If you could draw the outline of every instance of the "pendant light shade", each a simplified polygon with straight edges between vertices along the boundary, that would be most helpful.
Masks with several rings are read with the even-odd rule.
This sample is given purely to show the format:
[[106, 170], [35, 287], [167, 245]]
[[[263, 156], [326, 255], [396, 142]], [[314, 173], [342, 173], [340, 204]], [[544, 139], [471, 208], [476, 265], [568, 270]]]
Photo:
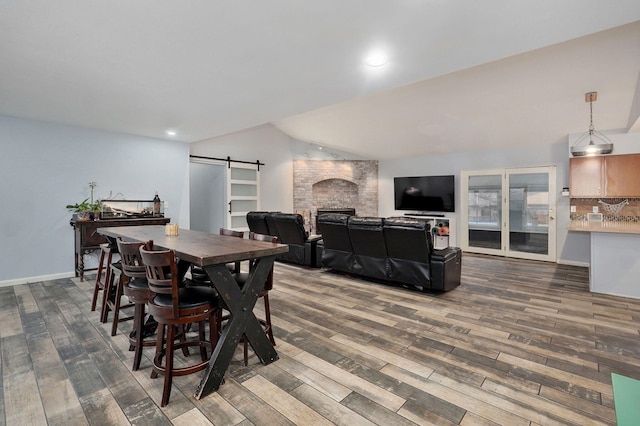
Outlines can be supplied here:
[[593, 123], [593, 104], [597, 99], [597, 92], [589, 92], [585, 94], [585, 102], [588, 102], [590, 107], [590, 123], [588, 131], [577, 139], [571, 147], [570, 151], [573, 157], [580, 156], [610, 154], [613, 150], [613, 143], [603, 134], [595, 130]]

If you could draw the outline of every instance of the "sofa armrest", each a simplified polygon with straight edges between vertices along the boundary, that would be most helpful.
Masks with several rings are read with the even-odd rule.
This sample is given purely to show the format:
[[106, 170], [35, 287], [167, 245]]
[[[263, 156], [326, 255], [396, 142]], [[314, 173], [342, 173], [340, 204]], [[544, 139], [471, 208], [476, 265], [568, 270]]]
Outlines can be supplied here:
[[317, 250], [318, 243], [322, 241], [321, 235], [319, 238], [310, 238], [305, 242], [304, 249], [304, 255], [305, 259], [304, 264], [305, 266], [309, 266], [313, 268], [317, 268], [320, 267], [320, 263], [318, 263]]
[[433, 250], [431, 257], [431, 262], [444, 262], [448, 259], [456, 257], [460, 249], [456, 247], [447, 247], [449, 248], [438, 250]]
[[438, 291], [448, 291], [459, 285], [461, 280], [461, 268], [462, 252], [460, 248], [454, 247], [450, 247], [442, 250], [434, 250], [431, 256], [431, 289]]

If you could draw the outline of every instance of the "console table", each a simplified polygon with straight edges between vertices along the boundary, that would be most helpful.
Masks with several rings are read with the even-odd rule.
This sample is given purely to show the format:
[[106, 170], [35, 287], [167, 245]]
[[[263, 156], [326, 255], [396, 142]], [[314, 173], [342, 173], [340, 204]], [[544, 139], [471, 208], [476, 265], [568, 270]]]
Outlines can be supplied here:
[[126, 226], [151, 225], [163, 225], [170, 222], [170, 218], [138, 218], [136, 219], [89, 220], [81, 220], [71, 219], [70, 224], [74, 229], [75, 276], [80, 278], [83, 282], [85, 270], [93, 270], [97, 268], [85, 269], [84, 264], [84, 255], [89, 254], [99, 249], [100, 244], [108, 242], [106, 237], [95, 232], [98, 228]]

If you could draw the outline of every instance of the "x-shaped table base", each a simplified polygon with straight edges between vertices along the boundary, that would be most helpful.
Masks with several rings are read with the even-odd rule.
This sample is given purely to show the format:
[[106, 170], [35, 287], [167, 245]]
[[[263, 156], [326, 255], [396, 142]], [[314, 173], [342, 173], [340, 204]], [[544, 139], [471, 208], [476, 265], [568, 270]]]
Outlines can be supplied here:
[[212, 354], [202, 379], [195, 394], [195, 398], [199, 399], [217, 390], [222, 383], [226, 371], [235, 352], [237, 346], [244, 333], [262, 364], [266, 365], [278, 359], [278, 355], [259, 322], [252, 312], [259, 294], [272, 268], [276, 256], [266, 256], [256, 260], [254, 267], [243, 287], [240, 288], [225, 264], [203, 266], [231, 315], [230, 319], [223, 331]]

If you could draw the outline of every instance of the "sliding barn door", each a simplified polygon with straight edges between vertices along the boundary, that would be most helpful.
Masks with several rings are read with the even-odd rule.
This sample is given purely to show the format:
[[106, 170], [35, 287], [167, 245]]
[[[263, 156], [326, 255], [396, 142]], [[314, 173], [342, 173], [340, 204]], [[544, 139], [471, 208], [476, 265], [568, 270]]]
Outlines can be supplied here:
[[227, 168], [227, 228], [243, 231], [249, 230], [246, 220], [246, 212], [259, 210], [260, 180], [260, 173], [257, 165], [230, 162]]

